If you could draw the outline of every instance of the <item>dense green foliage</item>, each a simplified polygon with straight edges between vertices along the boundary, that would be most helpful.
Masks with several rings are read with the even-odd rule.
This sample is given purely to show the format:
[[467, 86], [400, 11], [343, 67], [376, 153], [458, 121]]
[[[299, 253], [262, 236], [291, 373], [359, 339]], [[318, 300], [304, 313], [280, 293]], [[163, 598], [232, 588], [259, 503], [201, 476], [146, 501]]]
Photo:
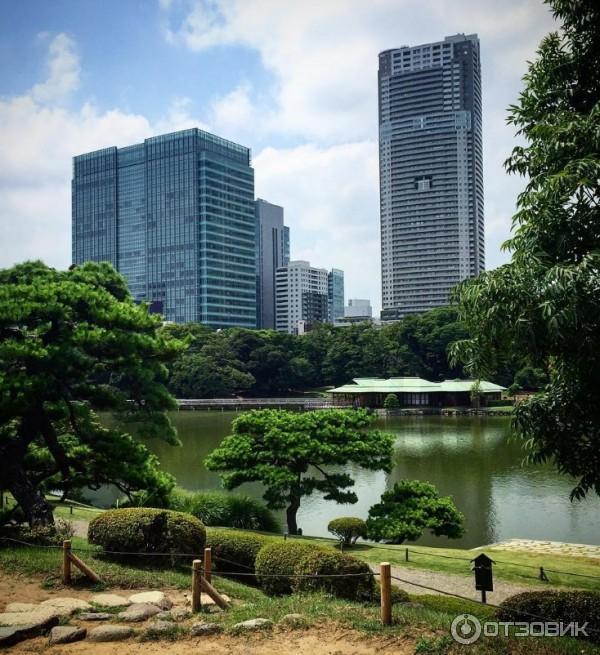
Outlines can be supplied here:
[[88, 529], [88, 542], [100, 546], [106, 551], [121, 553], [186, 553], [201, 556], [206, 540], [206, 529], [200, 520], [188, 514], [168, 510], [147, 508], [111, 509], [94, 518], [90, 523]]
[[400, 403], [397, 394], [393, 393], [389, 393], [384, 400], [383, 407], [386, 409], [397, 409], [400, 407]]
[[526, 177], [528, 181], [518, 200], [511, 239], [504, 245], [513, 255], [510, 263], [462, 284], [455, 295], [460, 315], [471, 337], [453, 346], [455, 359], [464, 363], [471, 373], [483, 377], [496, 367], [498, 358], [508, 352], [527, 359], [531, 366], [549, 374], [549, 385], [516, 408], [515, 423], [529, 450], [533, 462], [553, 461], [560, 472], [577, 478], [572, 497], [581, 497], [591, 490], [600, 491], [600, 389], [598, 374], [600, 367], [600, 34], [600, 4], [592, 1], [549, 0], [555, 17], [563, 24], [561, 30], [545, 36], [524, 79], [525, 86], [516, 105], [510, 108], [509, 121], [526, 144], [514, 148], [507, 162], [508, 171]]
[[[328, 325], [318, 325], [315, 330], [299, 337], [268, 330], [229, 329], [217, 332], [198, 324], [164, 326], [163, 330], [168, 335], [187, 340], [189, 348], [172, 364], [169, 388], [179, 398], [199, 398], [220, 397], [243, 393], [256, 396], [279, 396], [295, 391], [348, 383], [353, 377], [418, 375], [432, 380], [460, 377], [462, 368], [449, 365], [446, 352], [449, 344], [456, 340], [465, 338], [467, 333], [452, 309], [440, 308], [423, 314], [408, 317], [401, 322], [379, 328], [364, 323], [341, 329]], [[499, 382], [509, 384], [512, 380], [512, 372], [501, 370], [497, 376]]]
[[175, 488], [169, 496], [168, 507], [174, 510], [188, 513], [197, 517], [207, 526], [217, 526], [271, 532], [278, 532], [280, 527], [272, 512], [261, 502], [246, 495], [229, 493], [222, 491], [201, 491], [193, 492]]
[[416, 541], [426, 529], [436, 536], [446, 536], [450, 538], [459, 538], [464, 534], [463, 523], [464, 517], [456, 508], [451, 497], [440, 497], [435, 485], [417, 480], [406, 480], [395, 484], [393, 488], [383, 493], [380, 502], [371, 507], [366, 521], [368, 538], [378, 541], [383, 540], [390, 543], [400, 544], [407, 540]]
[[339, 503], [357, 503], [357, 496], [350, 488], [355, 483], [348, 473], [331, 472], [327, 467], [342, 467], [351, 463], [370, 470], [391, 471], [393, 436], [368, 429], [373, 417], [363, 410], [325, 410], [302, 413], [278, 410], [261, 410], [244, 413], [233, 421], [232, 432], [204, 461], [208, 469], [220, 472], [224, 487], [231, 490], [246, 482], [261, 482], [265, 489], [263, 497], [271, 509], [286, 508], [288, 532], [297, 534], [296, 516], [302, 497], [310, 495], [315, 491], [321, 492], [326, 500], [333, 500]]
[[330, 521], [327, 528], [329, 532], [338, 538], [344, 545], [349, 546], [354, 545], [359, 537], [366, 538], [366, 525], [365, 521], [359, 518], [351, 517], [340, 517]]
[[358, 559], [333, 550], [318, 549], [313, 547], [312, 551], [300, 556], [294, 568], [294, 575], [299, 576], [316, 576], [314, 577], [296, 577], [292, 579], [292, 592], [324, 591], [340, 598], [358, 601], [373, 601], [376, 589], [373, 575], [367, 563]]
[[[262, 547], [274, 541], [275, 537], [242, 531], [214, 528], [209, 528], [207, 538], [207, 545], [211, 547], [214, 569], [227, 572], [254, 573], [258, 553]], [[248, 581], [244, 575], [244, 580]]]
[[29, 524], [51, 524], [54, 516], [43, 495], [47, 489], [67, 491], [83, 487], [96, 488], [106, 484], [116, 485], [126, 496], [141, 488], [158, 499], [167, 495], [173, 484], [173, 478], [159, 471], [157, 459], [138, 441], [120, 427], [109, 428], [99, 422], [95, 409], [109, 410], [119, 415], [119, 426], [136, 426], [137, 434], [159, 437], [173, 444], [178, 443], [165, 411], [174, 408], [174, 401], [166, 389], [167, 371], [165, 365], [178, 355], [183, 345], [159, 331], [160, 318], [149, 314], [147, 308], [134, 302], [123, 278], [108, 264], [87, 263], [64, 272], [55, 270], [34, 261], [0, 271], [0, 485], [11, 491]]
[[264, 546], [258, 553], [255, 562], [256, 577], [263, 591], [269, 595], [282, 595], [291, 593], [293, 580], [289, 577], [294, 574], [296, 565], [302, 556], [312, 553], [315, 549], [322, 553], [328, 551], [307, 543], [281, 540]]
[[589, 638], [600, 643], [600, 593], [591, 591], [535, 591], [521, 593], [510, 597], [501, 602], [497, 617], [502, 621], [529, 622], [537, 620], [530, 615], [550, 621], [562, 622], [566, 625], [574, 621], [582, 626], [587, 622]]

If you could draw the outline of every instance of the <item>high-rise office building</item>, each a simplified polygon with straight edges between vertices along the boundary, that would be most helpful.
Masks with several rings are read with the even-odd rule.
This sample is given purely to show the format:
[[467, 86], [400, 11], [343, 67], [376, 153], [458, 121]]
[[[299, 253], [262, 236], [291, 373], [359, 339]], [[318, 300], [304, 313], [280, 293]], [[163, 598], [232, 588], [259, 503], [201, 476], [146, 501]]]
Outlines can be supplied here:
[[328, 274], [328, 318], [331, 323], [344, 316], [344, 304], [345, 300], [344, 289], [344, 271], [333, 267]]
[[478, 36], [459, 34], [435, 43], [383, 51], [379, 56], [379, 128], [382, 283], [382, 319], [394, 319], [447, 304], [450, 290], [460, 281], [477, 275], [485, 269], [483, 198], [481, 78]]
[[166, 320], [177, 322], [197, 321], [218, 328], [236, 326], [252, 328], [256, 326], [256, 278], [254, 178], [249, 149], [195, 128], [147, 139], [142, 143], [122, 148], [112, 147], [74, 157], [72, 188], [72, 257], [75, 264], [89, 260], [110, 262], [125, 276], [134, 299], [151, 301], [158, 305]]
[[276, 276], [276, 330], [293, 334], [300, 334], [307, 330], [316, 322], [328, 322], [328, 273], [326, 269], [311, 267], [309, 262], [298, 260], [289, 262], [287, 266], [277, 269]]
[[257, 285], [257, 326], [261, 328], [275, 329], [276, 279], [276, 272], [278, 268], [288, 265], [290, 257], [290, 245], [289, 228], [284, 225], [284, 212], [283, 208], [258, 198], [255, 203], [256, 233]]
[[349, 299], [348, 304], [344, 309], [344, 318], [357, 318], [368, 319], [372, 318], [372, 308], [369, 299]]

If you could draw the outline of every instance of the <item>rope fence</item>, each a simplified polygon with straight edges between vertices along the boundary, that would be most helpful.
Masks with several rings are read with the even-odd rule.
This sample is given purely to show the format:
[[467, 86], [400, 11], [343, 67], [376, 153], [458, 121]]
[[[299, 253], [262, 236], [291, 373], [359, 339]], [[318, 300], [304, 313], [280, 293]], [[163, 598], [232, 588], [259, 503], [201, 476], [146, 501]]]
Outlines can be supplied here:
[[[247, 577], [298, 579], [380, 578], [381, 621], [383, 625], [392, 625], [392, 580], [411, 586], [445, 596], [515, 614], [519, 617], [525, 616], [537, 621], [548, 623], [556, 623], [557, 619], [542, 616], [519, 609], [515, 609], [481, 601], [432, 586], [419, 583], [391, 574], [391, 563], [383, 562], [379, 565], [379, 571], [371, 571], [362, 573], [300, 574], [293, 573], [277, 574], [256, 574], [252, 567], [213, 555], [210, 547], [205, 548], [203, 560], [197, 559], [198, 553], [157, 553], [99, 550], [87, 548], [72, 548], [70, 540], [65, 540], [62, 546], [35, 544], [7, 537], [0, 537], [0, 541], [15, 543], [29, 548], [59, 550], [63, 551], [63, 581], [66, 585], [71, 584], [71, 564], [75, 564], [86, 575], [96, 582], [100, 582], [100, 577], [72, 552], [89, 553], [96, 555], [112, 555], [146, 557], [153, 557], [157, 556], [194, 558], [191, 565], [184, 568], [192, 570], [192, 612], [201, 611], [202, 593], [208, 594], [220, 608], [225, 609], [230, 605], [211, 583], [211, 578]], [[213, 559], [249, 570], [249, 572], [212, 570]], [[588, 633], [600, 634], [600, 629], [587, 627]], [[463, 558], [453, 558], [469, 561]]]

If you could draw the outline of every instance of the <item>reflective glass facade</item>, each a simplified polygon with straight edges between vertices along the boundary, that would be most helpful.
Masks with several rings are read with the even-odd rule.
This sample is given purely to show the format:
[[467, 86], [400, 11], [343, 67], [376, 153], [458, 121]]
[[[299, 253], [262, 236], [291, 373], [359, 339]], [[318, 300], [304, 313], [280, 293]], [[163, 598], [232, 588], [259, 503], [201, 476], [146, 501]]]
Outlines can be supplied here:
[[256, 274], [255, 251], [254, 180], [249, 149], [194, 128], [188, 130], [146, 139], [144, 143], [119, 149], [113, 148], [74, 157], [72, 192], [73, 262], [110, 261], [126, 278], [135, 299], [157, 302], [167, 320], [179, 323], [197, 321], [216, 327], [256, 327]]
[[328, 316], [329, 322], [334, 322], [339, 319], [344, 317], [344, 307], [345, 303], [344, 286], [344, 274], [343, 270], [333, 268], [328, 274]]

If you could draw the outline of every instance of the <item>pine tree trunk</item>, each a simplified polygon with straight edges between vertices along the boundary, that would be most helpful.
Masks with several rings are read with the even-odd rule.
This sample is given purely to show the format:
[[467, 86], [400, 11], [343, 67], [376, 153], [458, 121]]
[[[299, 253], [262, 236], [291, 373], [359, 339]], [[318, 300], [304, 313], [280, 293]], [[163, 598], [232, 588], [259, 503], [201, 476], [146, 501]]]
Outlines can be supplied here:
[[295, 495], [290, 495], [289, 499], [290, 503], [286, 509], [286, 513], [288, 533], [291, 535], [295, 535], [298, 533], [297, 518], [297, 512], [300, 506], [300, 497]]
[[18, 470], [8, 481], [6, 486], [13, 496], [19, 505], [30, 527], [54, 525], [54, 519], [52, 508], [39, 489], [30, 482], [24, 472]]

